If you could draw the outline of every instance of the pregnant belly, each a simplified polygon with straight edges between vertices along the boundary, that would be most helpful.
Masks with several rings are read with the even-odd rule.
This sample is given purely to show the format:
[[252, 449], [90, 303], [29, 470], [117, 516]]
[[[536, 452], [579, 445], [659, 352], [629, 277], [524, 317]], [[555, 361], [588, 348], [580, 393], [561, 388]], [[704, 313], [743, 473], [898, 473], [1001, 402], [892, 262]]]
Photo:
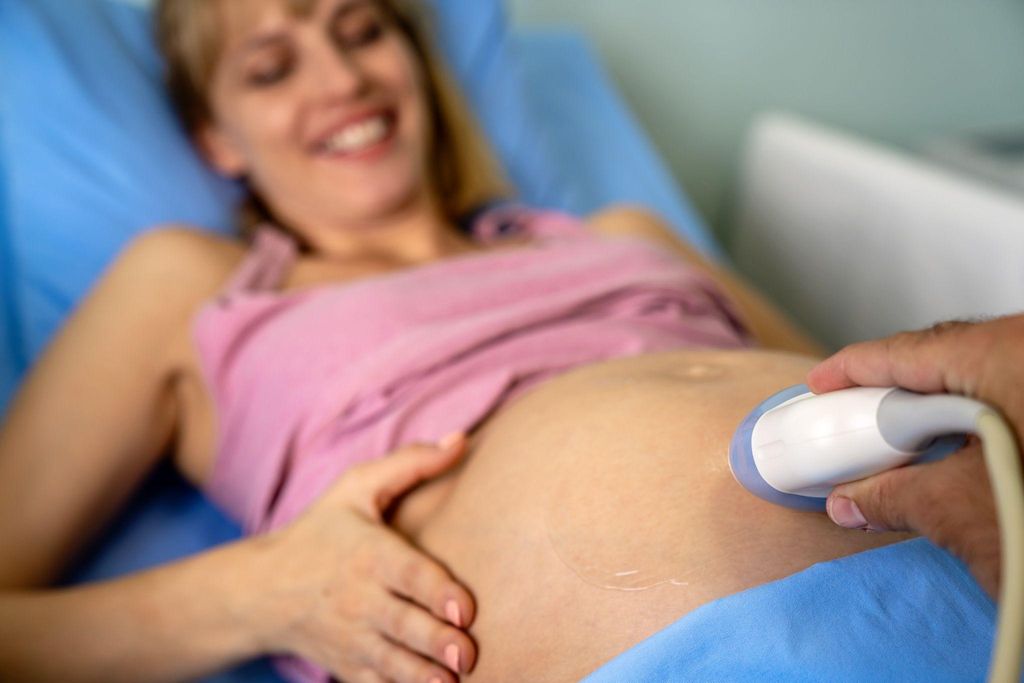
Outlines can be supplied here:
[[895, 535], [882, 537], [836, 528], [824, 515], [789, 510], [761, 502], [735, 483], [728, 469], [727, 450], [734, 428], [751, 409], [774, 391], [802, 381], [813, 359], [765, 351], [702, 351], [688, 350], [619, 359], [581, 368], [546, 382], [497, 412], [474, 436], [463, 468], [412, 493], [397, 511], [394, 524], [441, 561], [475, 594], [478, 615], [470, 633], [480, 648], [477, 669], [464, 681], [572, 681], [706, 602], [792, 574], [816, 563], [907, 538]]

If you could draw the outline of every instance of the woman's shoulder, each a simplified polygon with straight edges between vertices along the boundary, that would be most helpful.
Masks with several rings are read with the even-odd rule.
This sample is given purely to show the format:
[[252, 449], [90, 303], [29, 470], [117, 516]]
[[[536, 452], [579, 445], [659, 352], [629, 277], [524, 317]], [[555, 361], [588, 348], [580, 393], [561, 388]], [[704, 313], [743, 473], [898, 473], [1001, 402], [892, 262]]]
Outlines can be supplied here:
[[684, 262], [699, 266], [708, 266], [707, 259], [694, 247], [679, 237], [671, 225], [655, 212], [641, 205], [625, 204], [617, 204], [609, 206], [589, 215], [585, 220], [587, 226], [592, 232], [609, 237], [629, 237], [638, 238], [668, 250]]
[[214, 297], [247, 254], [246, 246], [240, 241], [217, 235], [194, 226], [179, 224], [166, 224], [148, 229], [127, 244], [111, 267], [108, 277], [122, 284], [120, 295], [151, 304], [153, 318], [167, 318], [167, 325], [186, 329], [198, 309], [209, 299]]
[[177, 300], [212, 296], [245, 257], [246, 247], [240, 240], [232, 239], [192, 226], [181, 224], [167, 224], [150, 228], [133, 239], [122, 251], [112, 268], [123, 270], [131, 274], [137, 288], [149, 288], [151, 296], [172, 297]]
[[663, 245], [679, 243], [679, 241], [671, 227], [656, 213], [640, 205], [624, 204], [615, 204], [603, 208], [587, 216], [585, 222], [589, 229], [597, 233], [609, 236], [629, 236], [640, 237]]
[[247, 246], [239, 239], [232, 239], [188, 224], [164, 224], [147, 229], [125, 246], [108, 273], [108, 278], [121, 284], [112, 295], [121, 298], [122, 304], [111, 300], [112, 307], [142, 306], [148, 309], [148, 325], [161, 331], [164, 342], [163, 348], [157, 351], [174, 375], [195, 370], [196, 364], [192, 347], [192, 326], [197, 315], [203, 307], [220, 292], [247, 254]]
[[240, 240], [231, 238], [188, 224], [164, 224], [151, 227], [134, 238], [122, 252], [122, 257], [132, 260], [144, 260], [150, 265], [163, 265], [167, 268], [179, 267], [184, 268], [216, 269], [236, 265], [246, 254], [246, 246]]

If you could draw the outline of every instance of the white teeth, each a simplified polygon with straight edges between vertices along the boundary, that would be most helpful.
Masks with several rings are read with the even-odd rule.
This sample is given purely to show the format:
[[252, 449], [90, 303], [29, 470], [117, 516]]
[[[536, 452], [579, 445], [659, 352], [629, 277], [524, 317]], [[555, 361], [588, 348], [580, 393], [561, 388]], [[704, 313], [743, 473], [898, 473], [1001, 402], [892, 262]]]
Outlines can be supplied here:
[[346, 127], [330, 138], [324, 144], [324, 150], [330, 153], [338, 152], [345, 153], [357, 152], [379, 142], [388, 134], [390, 126], [389, 120], [382, 116], [378, 116]]

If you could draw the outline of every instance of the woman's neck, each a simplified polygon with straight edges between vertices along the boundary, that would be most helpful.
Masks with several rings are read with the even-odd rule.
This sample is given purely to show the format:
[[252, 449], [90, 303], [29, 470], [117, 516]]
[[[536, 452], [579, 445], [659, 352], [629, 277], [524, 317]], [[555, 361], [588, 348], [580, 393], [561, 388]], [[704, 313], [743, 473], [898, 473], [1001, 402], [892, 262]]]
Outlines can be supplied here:
[[311, 250], [319, 256], [329, 260], [345, 260], [365, 258], [388, 260], [401, 264], [414, 265], [473, 250], [472, 240], [460, 234], [449, 222], [437, 202], [425, 199], [381, 217], [356, 224], [352, 223], [301, 231]]

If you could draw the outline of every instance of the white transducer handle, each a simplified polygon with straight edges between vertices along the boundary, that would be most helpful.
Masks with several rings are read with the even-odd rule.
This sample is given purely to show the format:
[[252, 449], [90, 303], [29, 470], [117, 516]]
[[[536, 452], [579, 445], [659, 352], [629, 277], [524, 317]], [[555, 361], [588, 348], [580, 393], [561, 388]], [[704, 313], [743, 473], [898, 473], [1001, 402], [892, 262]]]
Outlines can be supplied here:
[[760, 417], [752, 432], [752, 456], [762, 478], [777, 491], [807, 496], [824, 497], [837, 485], [856, 480], [912, 462], [934, 437], [944, 434], [973, 432], [973, 419], [984, 406], [968, 399], [946, 395], [923, 395], [894, 388], [857, 387], [820, 395], [809, 393], [794, 398], [768, 411]]

